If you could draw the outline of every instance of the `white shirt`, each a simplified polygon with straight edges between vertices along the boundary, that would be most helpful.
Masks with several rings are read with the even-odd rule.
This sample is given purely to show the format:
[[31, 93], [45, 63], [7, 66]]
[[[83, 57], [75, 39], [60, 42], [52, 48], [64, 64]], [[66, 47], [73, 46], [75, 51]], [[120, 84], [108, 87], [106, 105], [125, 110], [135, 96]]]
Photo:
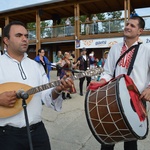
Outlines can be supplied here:
[[65, 22], [67, 26], [70, 26], [71, 24], [71, 22], [68, 18]]
[[[31, 88], [34, 87], [48, 83], [48, 79], [42, 65], [27, 57], [27, 54], [24, 55], [24, 57], [21, 62], [16, 61], [18, 60], [12, 59], [6, 52], [5, 54], [1, 56], [0, 63], [0, 84], [8, 82], [15, 82], [25, 84], [31, 86]], [[43, 101], [47, 107], [50, 107], [57, 111], [61, 111], [62, 103], [63, 99], [62, 99], [61, 95], [55, 100], [52, 99], [51, 92], [53, 88], [46, 90], [45, 91], [34, 94], [32, 99], [28, 105], [27, 106], [27, 111], [30, 125], [41, 121], [41, 117], [42, 107], [41, 100], [43, 100]], [[23, 109], [22, 111], [17, 114], [17, 115], [6, 118], [0, 118], [0, 126], [10, 125], [16, 127], [22, 127], [26, 126], [24, 114], [24, 113]], [[12, 91], [16, 89], [11, 89], [11, 83], [8, 91]], [[5, 92], [5, 89], [4, 91], [0, 91], [0, 93]], [[3, 90], [2, 86], [0, 90]]]
[[92, 20], [95, 24], [96, 22], [97, 20], [98, 22], [98, 17], [97, 16], [93, 16]]
[[87, 56], [86, 55], [82, 55], [82, 56], [86, 62]]
[[[149, 45], [140, 44], [139, 49], [134, 63], [132, 72], [131, 72], [130, 76], [141, 93], [150, 83], [150, 49]], [[116, 63], [119, 58], [121, 53], [122, 47], [124, 43], [123, 42], [121, 43], [115, 44], [110, 50], [108, 56], [108, 57], [104, 66], [104, 71], [101, 76], [101, 78], [103, 78], [107, 81], [109, 81], [113, 76], [114, 70]], [[121, 74], [127, 74], [128, 69], [127, 69], [124, 67], [117, 65], [116, 70], [116, 76], [120, 75]], [[137, 43], [136, 41], [135, 45]]]

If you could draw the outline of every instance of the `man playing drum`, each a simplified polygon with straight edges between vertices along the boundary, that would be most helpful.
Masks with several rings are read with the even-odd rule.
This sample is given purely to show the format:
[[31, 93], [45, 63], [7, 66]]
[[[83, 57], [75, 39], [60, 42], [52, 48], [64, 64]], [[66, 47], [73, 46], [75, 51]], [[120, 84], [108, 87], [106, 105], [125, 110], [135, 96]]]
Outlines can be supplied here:
[[[101, 78], [98, 85], [102, 85], [107, 82], [113, 78], [118, 76], [122, 74], [127, 74], [130, 64], [135, 48], [133, 48], [127, 53], [124, 56], [117, 64], [117, 62], [120, 56], [131, 47], [131, 46], [136, 45], [139, 43], [139, 37], [143, 31], [145, 26], [145, 22], [142, 17], [136, 16], [132, 16], [127, 22], [124, 29], [124, 40], [122, 43], [118, 43], [112, 46], [109, 52], [108, 57], [104, 66], [104, 71], [101, 76]], [[133, 68], [129, 76], [133, 81], [141, 94], [140, 99], [145, 99], [146, 101], [150, 101], [150, 87], [149, 89], [150, 81], [150, 49], [149, 45], [144, 44], [140, 44], [138, 50], [134, 63]], [[124, 142], [124, 150], [137, 150], [137, 140], [133, 140], [135, 141], [130, 141]], [[111, 145], [102, 144], [101, 149], [102, 150], [112, 150], [114, 149], [114, 145], [115, 144]], [[89, 88], [90, 89], [94, 85], [94, 81], [90, 83]], [[96, 81], [95, 84], [97, 84]]]

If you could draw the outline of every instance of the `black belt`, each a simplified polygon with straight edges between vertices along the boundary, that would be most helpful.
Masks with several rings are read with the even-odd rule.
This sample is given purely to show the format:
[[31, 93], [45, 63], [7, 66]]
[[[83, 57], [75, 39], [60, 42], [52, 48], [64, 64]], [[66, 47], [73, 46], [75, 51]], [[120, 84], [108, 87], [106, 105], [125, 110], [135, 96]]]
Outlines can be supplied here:
[[[20, 128], [7, 125], [3, 127], [0, 127], [0, 132], [6, 133], [4, 132], [17, 133], [27, 133], [27, 127], [24, 127]], [[43, 124], [43, 122], [39, 122], [39, 123], [34, 124], [30, 126], [29, 125], [30, 131], [31, 132], [32, 132], [36, 130], [39, 126]]]

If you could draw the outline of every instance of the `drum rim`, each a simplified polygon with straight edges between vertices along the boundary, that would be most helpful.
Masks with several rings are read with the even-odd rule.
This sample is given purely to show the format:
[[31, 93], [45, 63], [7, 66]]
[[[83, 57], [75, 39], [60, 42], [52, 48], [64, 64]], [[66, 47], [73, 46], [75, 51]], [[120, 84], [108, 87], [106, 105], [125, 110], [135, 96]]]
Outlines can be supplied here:
[[119, 88], [119, 84], [118, 80], [119, 82], [122, 77], [123, 79], [125, 75], [123, 75], [117, 78], [116, 88], [116, 91], [118, 91], [116, 95], [118, 100], [117, 102], [119, 106], [120, 111], [125, 122], [128, 128], [135, 138], [136, 139], [141, 140], [146, 138], [148, 134], [149, 125], [148, 118], [149, 117], [146, 117], [147, 125], [147, 130], [144, 136], [140, 136], [138, 135], [133, 131], [131, 126], [127, 119], [126, 115], [124, 113], [123, 107], [121, 103], [121, 100], [119, 96], [119, 91], [120, 93]]
[[[102, 144], [106, 144], [108, 143], [103, 142], [103, 141], [100, 137], [95, 134], [93, 127], [88, 114], [88, 105], [87, 104], [88, 98], [87, 98], [91, 91], [90, 90], [88, 91], [87, 92], [85, 96], [85, 104], [84, 102], [85, 108], [85, 114], [88, 125], [93, 135], [98, 142]], [[111, 144], [107, 144], [109, 145], [111, 145]]]

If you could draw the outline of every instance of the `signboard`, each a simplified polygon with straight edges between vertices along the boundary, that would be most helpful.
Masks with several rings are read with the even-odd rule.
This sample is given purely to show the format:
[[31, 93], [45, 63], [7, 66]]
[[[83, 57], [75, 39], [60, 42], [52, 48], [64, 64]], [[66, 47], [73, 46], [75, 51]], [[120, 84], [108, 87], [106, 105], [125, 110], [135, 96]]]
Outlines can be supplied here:
[[[80, 40], [76, 40], [76, 44], [74, 45], [76, 45], [76, 49], [82, 49], [83, 47], [88, 48], [109, 48], [113, 45], [117, 43], [123, 42], [124, 38], [123, 40], [123, 37], [119, 37], [117, 38], [112, 38], [96, 39]], [[139, 39], [139, 41], [145, 44], [150, 44], [150, 36], [141, 36]]]

